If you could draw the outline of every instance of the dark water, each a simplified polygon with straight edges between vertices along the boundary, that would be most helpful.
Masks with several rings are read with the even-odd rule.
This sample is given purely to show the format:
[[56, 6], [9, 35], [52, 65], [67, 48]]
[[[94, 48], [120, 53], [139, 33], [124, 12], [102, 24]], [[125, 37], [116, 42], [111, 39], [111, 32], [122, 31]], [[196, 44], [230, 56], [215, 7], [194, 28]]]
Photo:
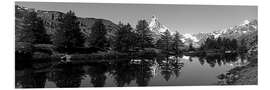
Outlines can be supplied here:
[[65, 87], [103, 87], [110, 86], [108, 87], [121, 86], [178, 86], [201, 85], [208, 85], [215, 84], [218, 80], [216, 76], [229, 70], [237, 66], [240, 66], [248, 63], [245, 55], [231, 54], [227, 55], [217, 55], [202, 57], [196, 57], [184, 56], [178, 57], [172, 56], [164, 58], [142, 59], [133, 59], [129, 62], [130, 61], [100, 63], [70, 64], [60, 64], [53, 67], [48, 68], [41, 70], [26, 69], [22, 70], [16, 70], [16, 79], [15, 83], [17, 88], [26, 87], [44, 88]]

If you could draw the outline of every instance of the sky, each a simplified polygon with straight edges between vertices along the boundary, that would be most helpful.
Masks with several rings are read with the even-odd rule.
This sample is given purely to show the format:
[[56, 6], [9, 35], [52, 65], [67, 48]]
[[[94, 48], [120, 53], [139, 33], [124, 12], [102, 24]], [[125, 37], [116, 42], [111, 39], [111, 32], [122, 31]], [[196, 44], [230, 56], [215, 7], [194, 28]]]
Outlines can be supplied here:
[[245, 20], [249, 20], [258, 19], [258, 14], [257, 16], [258, 11], [257, 6], [232, 6], [210, 5], [184, 5], [178, 4], [180, 5], [152, 4], [118, 4], [84, 3], [69, 3], [57, 2], [59, 3], [51, 2], [15, 2], [15, 4], [29, 8], [34, 8], [37, 10], [42, 10], [55, 11], [66, 12], [70, 10], [74, 11], [77, 16], [81, 17], [98, 18], [107, 19], [117, 24], [120, 21], [124, 23], [130, 23], [134, 28], [138, 21], [138, 20], [145, 19], [150, 22], [151, 16], [156, 16], [160, 22], [162, 24], [169, 28], [172, 31], [177, 31], [181, 33], [190, 33], [205, 32], [209, 32], [223, 29], [242, 24]]

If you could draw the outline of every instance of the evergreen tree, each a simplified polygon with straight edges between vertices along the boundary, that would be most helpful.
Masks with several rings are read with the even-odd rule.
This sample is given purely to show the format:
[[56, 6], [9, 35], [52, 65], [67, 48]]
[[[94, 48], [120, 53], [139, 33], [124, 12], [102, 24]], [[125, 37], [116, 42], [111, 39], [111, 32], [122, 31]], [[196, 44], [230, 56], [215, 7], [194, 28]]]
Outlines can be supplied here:
[[[21, 29], [17, 27], [16, 28], [15, 37], [16, 35], [16, 42], [21, 42], [34, 43], [35, 39], [36, 40], [34, 35], [34, 31], [32, 30], [33, 26], [32, 26], [34, 22], [33, 17], [35, 16], [35, 12], [30, 12], [26, 14], [23, 18], [22, 25], [21, 23], [22, 27]], [[18, 20], [15, 21], [19, 23], [15, 23], [17, 24], [20, 24]]]
[[37, 18], [37, 23], [33, 26], [37, 29], [34, 29], [34, 34], [36, 39], [34, 43], [42, 44], [46, 44], [51, 43], [50, 37], [49, 36], [46, 32], [46, 30], [44, 26], [43, 21], [41, 18]]
[[41, 19], [37, 17], [37, 13], [33, 11], [31, 12], [27, 12], [23, 17], [23, 22], [22, 29], [16, 29], [16, 42], [24, 42], [36, 44], [42, 44], [49, 43], [50, 41], [50, 39], [45, 30], [43, 23]]
[[241, 51], [247, 51], [248, 47], [247, 49], [247, 45], [245, 39], [242, 39], [240, 42], [240, 48], [239, 46], [240, 50]]
[[221, 37], [218, 37], [217, 40], [217, 44], [218, 48], [216, 49], [218, 49], [224, 50], [223, 42]]
[[177, 54], [181, 53], [180, 52], [180, 48], [178, 48], [183, 46], [183, 42], [180, 40], [180, 36], [179, 32], [176, 32], [176, 34], [174, 36], [172, 45], [173, 51]]
[[237, 50], [238, 48], [238, 43], [237, 39], [232, 39], [231, 42], [232, 50]]
[[150, 29], [148, 28], [148, 24], [146, 20], [139, 20], [137, 25], [136, 26], [136, 32], [138, 35], [138, 47], [142, 48], [140, 49], [146, 48], [153, 47], [153, 43], [151, 42], [153, 42], [153, 38], [152, 38]]
[[136, 39], [136, 33], [132, 32], [133, 29], [129, 23], [126, 25], [124, 25], [120, 23], [120, 25], [119, 23], [120, 28], [116, 33], [115, 43], [114, 44], [116, 51], [125, 52], [129, 50], [134, 49], [134, 48], [136, 44], [136, 42], [134, 42]]
[[88, 39], [89, 46], [88, 44], [88, 46], [97, 48], [103, 50], [107, 47], [109, 46], [108, 40], [107, 39], [105, 35], [107, 34], [107, 31], [104, 24], [103, 23], [101, 19], [98, 19], [94, 24], [92, 28], [90, 29], [92, 30], [89, 36], [90, 36]]
[[201, 50], [213, 49], [228, 50], [237, 50], [239, 47], [237, 39], [222, 38], [220, 37], [216, 39], [211, 37], [210, 37], [206, 39], [205, 43], [201, 46]]
[[79, 22], [77, 21], [77, 17], [76, 17], [74, 12], [70, 11], [68, 11], [60, 21], [61, 21], [60, 25], [58, 26], [61, 28], [58, 28], [54, 37], [54, 39], [53, 41], [55, 45], [59, 49], [64, 52], [72, 52], [73, 49], [80, 47], [82, 47], [84, 42], [84, 38], [81, 32], [80, 33]]
[[189, 46], [189, 51], [194, 51], [195, 50], [193, 46], [193, 43], [190, 43]]
[[16, 9], [16, 16], [15, 24], [16, 22], [15, 29], [15, 40], [16, 62], [16, 64], [19, 59], [19, 61], [24, 60], [22, 61], [28, 60], [33, 57], [32, 56], [34, 51], [33, 44], [46, 44], [50, 43], [50, 39], [46, 32], [41, 19], [37, 17], [37, 13], [33, 11], [21, 12]]
[[162, 51], [168, 52], [173, 49], [172, 48], [171, 45], [172, 47], [172, 38], [169, 31], [167, 29], [161, 36], [161, 37], [157, 42], [157, 44], [156, 44], [158, 48], [164, 50]]

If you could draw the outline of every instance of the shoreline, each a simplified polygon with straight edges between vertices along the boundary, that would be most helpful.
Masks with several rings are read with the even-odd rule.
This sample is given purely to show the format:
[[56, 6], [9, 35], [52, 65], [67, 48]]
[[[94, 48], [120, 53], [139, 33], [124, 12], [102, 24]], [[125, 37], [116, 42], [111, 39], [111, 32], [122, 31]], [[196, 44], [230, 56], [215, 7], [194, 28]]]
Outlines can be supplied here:
[[220, 80], [221, 81], [218, 81], [217, 85], [258, 85], [258, 69], [257, 60], [257, 56], [255, 57], [250, 58], [250, 62], [251, 61], [248, 65], [237, 67], [234, 68], [230, 70], [225, 74], [221, 74], [217, 76]]

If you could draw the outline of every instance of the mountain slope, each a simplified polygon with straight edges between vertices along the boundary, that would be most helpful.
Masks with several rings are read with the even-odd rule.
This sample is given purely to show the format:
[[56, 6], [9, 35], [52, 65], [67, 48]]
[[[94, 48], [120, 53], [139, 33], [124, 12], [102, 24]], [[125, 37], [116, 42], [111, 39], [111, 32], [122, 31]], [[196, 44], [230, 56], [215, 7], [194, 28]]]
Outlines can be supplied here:
[[[220, 37], [224, 38], [237, 39], [239, 41], [243, 39], [245, 39], [242, 37], [246, 37], [246, 38], [252, 36], [257, 36], [257, 32], [258, 28], [257, 20], [253, 20], [249, 21], [245, 20], [243, 24], [234, 26], [235, 27], [226, 28], [221, 30], [217, 30], [212, 32], [204, 33], [200, 33], [190, 34], [188, 35], [190, 36], [181, 38], [185, 41], [187, 39], [191, 40], [190, 41], [185, 43], [191, 43], [195, 44], [200, 45], [209, 37], [212, 36], [216, 38]], [[252, 41], [254, 41], [253, 39]]]
[[[41, 18], [42, 19], [47, 33], [51, 36], [55, 34], [56, 30], [57, 29], [60, 22], [60, 20], [64, 15], [64, 13], [57, 11], [53, 11], [37, 10], [37, 16]], [[81, 31], [84, 35], [86, 38], [91, 33], [91, 29], [93, 25], [98, 19], [96, 18], [86, 18], [78, 17], [78, 19]], [[35, 11], [34, 9], [30, 9], [30, 8], [23, 7], [16, 5], [15, 8], [15, 16], [16, 18], [15, 27], [19, 27], [15, 30], [19, 29], [21, 22], [18, 22], [24, 19], [23, 18], [24, 14], [28, 12]], [[107, 34], [106, 36], [107, 38], [111, 38], [115, 36], [114, 32], [119, 29], [118, 25], [115, 24], [111, 21], [105, 19], [101, 19], [107, 30]]]

